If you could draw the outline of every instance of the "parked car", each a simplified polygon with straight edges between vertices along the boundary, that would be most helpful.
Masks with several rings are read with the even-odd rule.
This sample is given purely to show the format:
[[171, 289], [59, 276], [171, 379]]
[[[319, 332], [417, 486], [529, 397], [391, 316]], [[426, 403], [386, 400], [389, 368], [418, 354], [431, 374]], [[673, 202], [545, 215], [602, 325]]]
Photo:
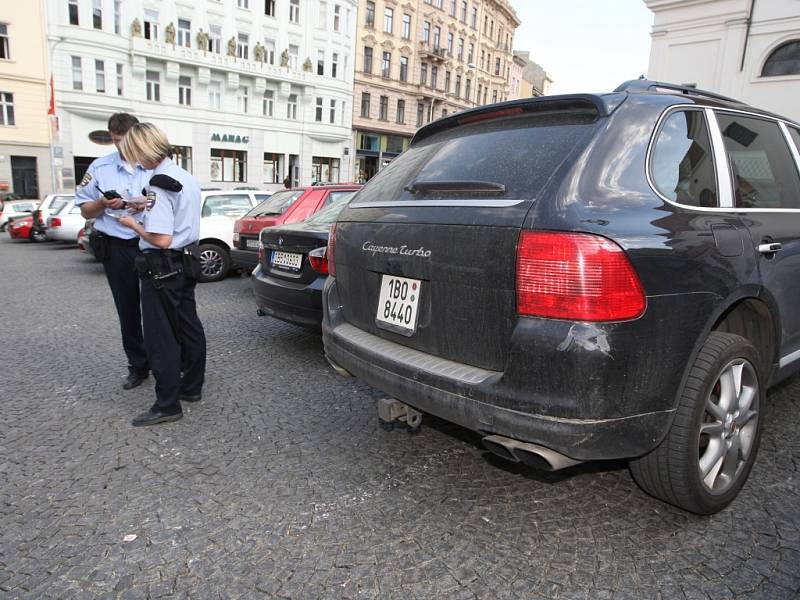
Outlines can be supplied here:
[[36, 230], [33, 226], [33, 216], [25, 216], [13, 220], [13, 221], [8, 224], [6, 229], [9, 235], [13, 239], [24, 239], [36, 242], [46, 241], [46, 237], [41, 233]]
[[256, 205], [270, 196], [270, 192], [238, 190], [236, 191], [201, 191], [201, 200], [200, 238], [199, 243], [201, 273], [199, 281], [204, 282], [219, 281], [225, 277], [231, 267], [231, 258], [230, 251], [233, 244], [234, 223]]
[[350, 195], [361, 187], [359, 184], [338, 184], [313, 186], [284, 190], [275, 193], [267, 200], [262, 202], [235, 223], [234, 229], [233, 248], [231, 255], [235, 264], [243, 269], [250, 271], [258, 264], [258, 255], [259, 233], [263, 228], [302, 221], [312, 214], [334, 202], [337, 198]]
[[73, 194], [48, 194], [45, 198], [39, 205], [37, 209], [33, 212], [33, 227], [39, 237], [46, 239], [45, 231], [47, 226], [47, 219], [54, 214], [63, 208], [69, 200], [74, 200]]
[[5, 231], [9, 222], [22, 217], [31, 216], [38, 206], [37, 202], [29, 200], [9, 200], [0, 203], [0, 232]]
[[93, 231], [94, 219], [86, 219], [83, 227], [77, 237], [77, 244], [80, 250], [84, 251], [89, 255], [94, 258], [94, 253], [89, 243], [89, 237]]
[[355, 192], [339, 194], [328, 206], [301, 222], [266, 228], [261, 231], [257, 265], [251, 280], [259, 314], [272, 316], [296, 324], [317, 329], [321, 327], [322, 313], [322, 289], [328, 274], [327, 245], [330, 226]]
[[549, 96], [481, 107], [433, 122], [417, 132], [409, 149], [378, 174], [340, 214], [328, 248], [330, 275], [325, 287], [323, 333], [326, 356], [343, 372], [350, 372], [400, 401], [381, 405], [385, 421], [393, 414], [427, 411], [480, 433], [487, 448], [503, 458], [554, 469], [596, 459], [629, 459], [633, 478], [647, 493], [695, 513], [710, 514], [720, 510], [736, 497], [756, 460], [766, 388], [800, 370], [800, 124], [727, 98], [692, 88], [643, 80], [625, 83], [612, 94]]
[[80, 207], [75, 205], [74, 199], [70, 199], [63, 207], [54, 214], [47, 218], [47, 226], [45, 233], [47, 239], [73, 243], [77, 243], [78, 236], [84, 227], [86, 220], [81, 213]]

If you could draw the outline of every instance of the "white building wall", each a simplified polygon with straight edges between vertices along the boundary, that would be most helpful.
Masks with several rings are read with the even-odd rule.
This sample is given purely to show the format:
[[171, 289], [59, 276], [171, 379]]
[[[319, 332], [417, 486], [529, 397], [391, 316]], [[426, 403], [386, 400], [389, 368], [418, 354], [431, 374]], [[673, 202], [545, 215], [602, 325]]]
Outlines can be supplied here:
[[[320, 0], [301, 0], [300, 24], [289, 23], [288, 2], [276, 1], [277, 16], [265, 16], [263, 0], [249, 0], [250, 9], [237, 8], [237, 0], [123, 0], [120, 4], [120, 34], [114, 33], [114, 0], [103, 0], [103, 30], [92, 28], [92, 0], [78, 0], [80, 25], [70, 25], [67, 0], [45, 0], [48, 11], [48, 38], [56, 91], [56, 105], [61, 127], [58, 143], [63, 149], [65, 172], [61, 173], [61, 186], [68, 189], [75, 183], [70, 174], [74, 157], [93, 157], [103, 155], [112, 149], [89, 141], [88, 132], [105, 129], [109, 115], [123, 110], [162, 127], [173, 144], [192, 148], [192, 170], [204, 187], [230, 188], [243, 186], [277, 188], [280, 184], [264, 185], [263, 152], [279, 153], [285, 156], [283, 174], [287, 174], [289, 154], [299, 155], [299, 183], [303, 186], [312, 182], [312, 156], [339, 158], [342, 182], [351, 171], [352, 142], [351, 117], [353, 102], [353, 54], [356, 20], [356, 0], [328, 0], [325, 28], [320, 24]], [[210, 148], [247, 151], [247, 181], [211, 182]], [[158, 11], [158, 41], [132, 36], [133, 19], [144, 25], [146, 9]], [[166, 43], [166, 27], [171, 22], [177, 31], [178, 19], [191, 20], [191, 48]], [[209, 32], [212, 25], [222, 28], [221, 55], [197, 48], [198, 31]], [[241, 33], [249, 35], [248, 60], [227, 56], [227, 42]], [[160, 73], [160, 103], [146, 100], [146, 71]], [[255, 61], [255, 43], [275, 42], [274, 65]], [[178, 77], [191, 76], [192, 106], [178, 105]], [[281, 67], [281, 52], [293, 45], [299, 48], [297, 69]], [[95, 91], [95, 59], [104, 60], [106, 93]], [[73, 90], [72, 55], [81, 57], [83, 90]], [[221, 83], [222, 105], [218, 111], [209, 104], [209, 83]], [[274, 116], [262, 116], [262, 100], [265, 89], [274, 91]], [[297, 120], [286, 119], [289, 94], [298, 95]], [[249, 88], [247, 113], [240, 111], [236, 97], [241, 86]], [[246, 137], [247, 143], [210, 141], [214, 133]], [[315, 97], [326, 99], [322, 123], [315, 122]], [[325, 73], [316, 75], [317, 50], [325, 50]], [[116, 65], [123, 64], [123, 95], [117, 95]], [[337, 100], [337, 122], [330, 125], [328, 109], [330, 100]], [[314, 138], [325, 139], [324, 154], [312, 154]], [[333, 31], [334, 6], [340, 6], [340, 32]], [[331, 59], [335, 51], [339, 59], [336, 79], [331, 76]], [[312, 61], [312, 71], [302, 69], [307, 57]]]
[[[648, 78], [675, 83], [693, 83], [698, 87], [733, 97], [760, 108], [767, 109], [800, 122], [800, 105], [796, 100], [800, 92], [800, 75], [777, 77], [761, 77], [762, 68], [769, 55], [779, 46], [790, 40], [800, 40], [800, 0], [643, 0], [655, 15], [652, 36], [652, 42]], [[747, 28], [751, 7], [754, 7], [748, 35]]]

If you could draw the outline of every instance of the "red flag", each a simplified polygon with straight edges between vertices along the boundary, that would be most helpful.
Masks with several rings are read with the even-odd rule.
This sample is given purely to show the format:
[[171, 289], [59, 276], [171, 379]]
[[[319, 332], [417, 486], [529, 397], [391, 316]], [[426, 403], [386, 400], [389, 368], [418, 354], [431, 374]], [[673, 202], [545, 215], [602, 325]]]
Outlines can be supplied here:
[[49, 102], [48, 115], [55, 116], [56, 114], [55, 106], [54, 85], [53, 75], [51, 73], [50, 82], [50, 97]]

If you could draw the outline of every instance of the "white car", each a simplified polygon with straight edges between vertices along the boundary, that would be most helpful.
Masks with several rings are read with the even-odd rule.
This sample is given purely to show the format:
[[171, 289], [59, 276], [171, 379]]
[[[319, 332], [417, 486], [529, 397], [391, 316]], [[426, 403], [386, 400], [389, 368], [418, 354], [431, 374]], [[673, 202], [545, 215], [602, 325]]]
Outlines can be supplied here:
[[0, 206], [0, 231], [4, 231], [8, 223], [14, 219], [25, 216], [30, 216], [37, 209], [38, 202], [31, 200], [10, 200], [3, 202]]
[[227, 275], [231, 265], [230, 249], [233, 245], [233, 233], [235, 221], [252, 209], [255, 205], [266, 199], [272, 194], [268, 191], [232, 190], [228, 191], [201, 191], [201, 202], [200, 236], [199, 243], [201, 273], [199, 282], [219, 281]]
[[43, 240], [46, 239], [45, 232], [48, 218], [62, 209], [69, 201], [74, 200], [73, 194], [48, 194], [45, 198], [33, 213], [33, 234], [41, 236]]
[[77, 239], [85, 224], [85, 219], [81, 213], [80, 207], [74, 204], [74, 199], [71, 199], [55, 213], [47, 218], [47, 226], [45, 233], [48, 239], [67, 242], [77, 243]]

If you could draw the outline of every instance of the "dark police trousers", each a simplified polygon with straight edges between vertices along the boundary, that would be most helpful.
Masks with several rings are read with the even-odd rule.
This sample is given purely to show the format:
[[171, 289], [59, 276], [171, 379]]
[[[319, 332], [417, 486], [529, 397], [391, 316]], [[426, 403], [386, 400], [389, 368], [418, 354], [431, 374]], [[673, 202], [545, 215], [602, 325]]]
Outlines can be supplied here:
[[103, 235], [106, 245], [106, 254], [103, 265], [119, 318], [123, 347], [127, 357], [129, 368], [139, 371], [147, 371], [149, 367], [143, 339], [139, 279], [135, 265], [135, 259], [138, 254], [138, 238], [127, 240]]
[[[181, 412], [181, 406], [178, 398], [180, 394], [193, 395], [200, 394], [203, 386], [206, 363], [206, 340], [203, 327], [197, 315], [195, 297], [195, 279], [180, 272], [167, 279], [159, 280], [148, 277], [141, 279], [141, 297], [145, 344], [151, 370], [155, 378], [156, 401], [151, 410], [171, 414]], [[171, 306], [172, 314], [176, 321], [177, 333], [167, 312], [167, 306]]]

